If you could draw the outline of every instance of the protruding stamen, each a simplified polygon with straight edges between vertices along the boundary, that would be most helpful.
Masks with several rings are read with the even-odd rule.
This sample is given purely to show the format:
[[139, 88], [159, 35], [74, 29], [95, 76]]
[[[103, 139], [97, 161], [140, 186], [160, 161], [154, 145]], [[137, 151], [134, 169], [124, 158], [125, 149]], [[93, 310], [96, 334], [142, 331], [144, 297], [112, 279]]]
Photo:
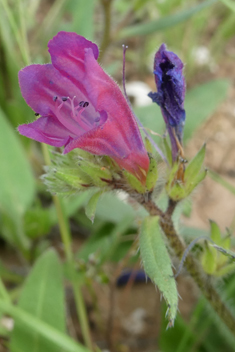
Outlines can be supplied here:
[[57, 96], [54, 96], [53, 99], [54, 102], [56, 102], [58, 98]]
[[122, 46], [123, 48], [123, 78], [122, 76], [123, 80], [123, 88], [124, 94], [128, 102], [128, 100], [129, 100], [127, 96], [125, 84], [125, 63], [126, 55], [126, 51], [128, 48], [129, 47], [123, 44]]
[[66, 102], [67, 101], [69, 97], [63, 97], [61, 98], [63, 102]]
[[84, 108], [89, 106], [89, 102], [86, 102], [82, 101], [78, 104], [79, 106]]

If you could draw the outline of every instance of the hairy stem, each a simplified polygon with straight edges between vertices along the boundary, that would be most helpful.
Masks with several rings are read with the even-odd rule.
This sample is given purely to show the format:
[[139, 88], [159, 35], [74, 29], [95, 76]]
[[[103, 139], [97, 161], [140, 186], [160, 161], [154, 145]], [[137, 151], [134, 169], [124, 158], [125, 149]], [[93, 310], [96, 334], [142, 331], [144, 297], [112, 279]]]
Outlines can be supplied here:
[[[209, 302], [219, 316], [231, 331], [235, 335], [235, 317], [231, 313], [228, 308], [222, 300], [219, 294], [208, 277], [201, 268], [200, 264], [192, 254], [189, 254], [185, 261], [185, 265], [188, 271], [199, 288], [205, 297]], [[186, 248], [184, 243], [177, 233], [174, 227], [171, 217], [173, 210], [174, 205], [171, 202], [168, 209], [165, 213], [161, 211], [151, 199], [147, 201], [143, 197], [140, 202], [144, 208], [148, 211], [151, 216], [160, 216], [160, 225], [166, 236], [177, 257], [181, 259]]]

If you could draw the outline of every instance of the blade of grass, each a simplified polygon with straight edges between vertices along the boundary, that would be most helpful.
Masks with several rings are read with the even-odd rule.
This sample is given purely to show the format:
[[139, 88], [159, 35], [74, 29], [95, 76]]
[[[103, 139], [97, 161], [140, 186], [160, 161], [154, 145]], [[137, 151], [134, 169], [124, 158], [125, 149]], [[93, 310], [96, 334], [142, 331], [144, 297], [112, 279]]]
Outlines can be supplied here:
[[233, 194], [235, 195], [235, 187], [228, 182], [217, 173], [215, 171], [209, 170], [208, 173], [209, 176], [215, 181], [220, 184], [229, 191]]
[[21, 309], [14, 306], [7, 302], [0, 299], [0, 311], [5, 314], [9, 314], [11, 316], [23, 325], [32, 331], [36, 331], [59, 347], [68, 352], [89, 352], [89, 350], [84, 347], [76, 342], [66, 335], [60, 332], [56, 329], [49, 325], [36, 318], [30, 314]]
[[152, 21], [143, 24], [130, 26], [120, 31], [118, 38], [125, 38], [134, 36], [139, 35], [145, 35], [160, 31], [165, 29], [176, 25], [181, 22], [185, 21], [200, 11], [212, 5], [218, 1], [216, 0], [207, 0], [191, 8], [181, 12], [161, 18], [157, 20]]
[[29, 59], [27, 51], [23, 41], [23, 38], [21, 37], [19, 29], [9, 5], [7, 1], [8, 0], [1, 0], [2, 7], [4, 8], [6, 14], [12, 30], [14, 34], [15, 38], [20, 50], [24, 62], [26, 65], [29, 61]]

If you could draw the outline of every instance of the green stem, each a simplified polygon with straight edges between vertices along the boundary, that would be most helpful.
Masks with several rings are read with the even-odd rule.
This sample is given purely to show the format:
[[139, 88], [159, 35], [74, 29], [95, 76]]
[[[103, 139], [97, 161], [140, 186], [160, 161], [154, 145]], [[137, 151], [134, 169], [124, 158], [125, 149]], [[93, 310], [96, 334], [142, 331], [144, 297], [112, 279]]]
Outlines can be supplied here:
[[0, 279], [0, 295], [5, 302], [10, 303], [11, 303], [11, 299], [7, 291], [3, 282], [1, 278]]
[[[92, 340], [91, 339], [88, 320], [84, 300], [80, 289], [80, 285], [77, 279], [77, 275], [76, 271], [74, 267], [72, 247], [71, 235], [68, 222], [63, 206], [61, 199], [54, 195], [53, 199], [55, 206], [57, 214], [60, 231], [61, 236], [64, 247], [65, 253], [69, 268], [70, 277], [74, 294], [77, 312], [79, 319], [84, 340], [87, 347], [91, 350], [93, 350]], [[42, 149], [44, 157], [45, 162], [48, 166], [51, 164], [49, 152], [47, 146], [44, 144], [42, 144]]]
[[0, 299], [0, 312], [4, 314], [8, 314], [18, 321], [22, 327], [26, 327], [33, 334], [36, 332], [58, 347], [57, 351], [78, 352], [90, 352], [83, 346], [77, 342], [76, 342], [67, 335], [56, 329], [52, 326], [39, 319], [28, 313], [22, 309]]
[[[231, 313], [229, 309], [221, 299], [221, 298], [208, 276], [202, 270], [199, 262], [195, 259], [193, 255], [189, 254], [185, 261], [185, 265], [188, 271], [191, 275], [197, 285], [205, 297], [209, 302], [223, 322], [224, 322], [233, 334], [235, 334], [235, 317]], [[186, 248], [184, 243], [177, 233], [175, 229], [171, 218], [171, 214], [168, 214], [168, 212], [164, 213], [160, 210], [152, 200], [147, 201], [147, 203], [144, 198], [140, 202], [145, 208], [152, 217], [156, 215], [160, 216], [160, 223], [163, 230], [171, 246], [175, 252], [176, 256], [181, 259], [183, 255]]]
[[102, 41], [100, 47], [99, 61], [102, 61], [104, 54], [110, 43], [111, 39], [111, 4], [112, 0], [101, 0], [101, 3], [103, 7], [104, 15], [104, 25], [103, 36]]

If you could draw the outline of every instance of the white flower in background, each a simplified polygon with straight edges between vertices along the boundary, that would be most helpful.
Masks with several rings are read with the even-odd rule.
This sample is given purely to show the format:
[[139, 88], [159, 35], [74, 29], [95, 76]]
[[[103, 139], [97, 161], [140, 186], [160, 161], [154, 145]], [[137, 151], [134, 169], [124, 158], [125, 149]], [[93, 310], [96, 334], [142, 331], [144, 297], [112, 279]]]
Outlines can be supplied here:
[[144, 106], [152, 104], [152, 103], [151, 99], [148, 97], [148, 93], [152, 90], [151, 89], [147, 84], [140, 81], [135, 81], [127, 83], [126, 84], [126, 88], [127, 94], [131, 99], [133, 101], [133, 105], [138, 106]]
[[211, 56], [210, 52], [208, 48], [204, 46], [200, 46], [193, 49], [192, 54], [194, 58], [196, 64], [200, 66], [207, 65], [209, 64], [211, 60]]

